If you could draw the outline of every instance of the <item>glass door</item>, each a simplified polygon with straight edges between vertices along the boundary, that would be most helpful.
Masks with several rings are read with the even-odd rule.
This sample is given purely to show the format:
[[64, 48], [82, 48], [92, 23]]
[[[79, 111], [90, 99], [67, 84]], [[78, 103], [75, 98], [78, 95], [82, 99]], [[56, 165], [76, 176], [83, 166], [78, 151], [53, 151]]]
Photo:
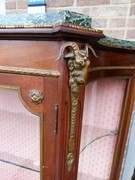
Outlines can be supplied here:
[[121, 175], [120, 180], [129, 180], [127, 179], [131, 180], [131, 177], [133, 177], [133, 179], [132, 180], [134, 180], [135, 178], [135, 154], [134, 156], [135, 148], [135, 137], [134, 139], [135, 135], [135, 106], [134, 106], [131, 119], [128, 135], [125, 151], [124, 155], [122, 168], [121, 171]]
[[86, 85], [85, 98], [82, 129], [81, 142], [79, 162], [78, 180], [109, 180], [113, 159], [115, 147], [117, 136], [119, 132], [119, 124], [121, 117], [121, 113], [123, 104], [124, 94], [125, 94], [126, 80], [122, 79], [106, 79], [102, 80], [98, 80], [90, 83]]
[[21, 101], [21, 99], [19, 96], [19, 89], [17, 90], [16, 88], [4, 86], [0, 87], [0, 179], [3, 180], [40, 180], [41, 176], [40, 175], [40, 139], [40, 119], [41, 121], [39, 114], [34, 114], [26, 109]]

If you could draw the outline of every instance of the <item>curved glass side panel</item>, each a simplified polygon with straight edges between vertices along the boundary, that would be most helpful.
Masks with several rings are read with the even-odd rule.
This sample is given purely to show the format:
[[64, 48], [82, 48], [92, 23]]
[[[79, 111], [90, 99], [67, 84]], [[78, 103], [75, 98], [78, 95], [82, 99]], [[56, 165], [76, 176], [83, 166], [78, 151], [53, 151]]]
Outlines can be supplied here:
[[82, 129], [81, 143], [79, 163], [78, 180], [108, 180], [110, 176], [110, 172], [111, 170], [114, 152], [116, 140], [117, 137], [119, 124], [123, 102], [126, 83], [126, 80], [120, 79], [106, 79], [102, 80], [98, 80], [90, 83], [86, 85], [85, 98]]
[[133, 110], [132, 114], [131, 121], [129, 129], [127, 141], [126, 145], [125, 152], [123, 160], [123, 165], [121, 171], [121, 175], [120, 180], [129, 180], [127, 179], [132, 180], [130, 179], [134, 180], [135, 178], [135, 154], [134, 156], [135, 148], [135, 104]]
[[31, 113], [25, 108], [20, 100], [19, 95], [17, 90], [6, 89], [4, 88], [0, 88], [0, 179], [5, 180], [11, 180], [15, 179], [20, 180], [40, 180], [40, 117]]

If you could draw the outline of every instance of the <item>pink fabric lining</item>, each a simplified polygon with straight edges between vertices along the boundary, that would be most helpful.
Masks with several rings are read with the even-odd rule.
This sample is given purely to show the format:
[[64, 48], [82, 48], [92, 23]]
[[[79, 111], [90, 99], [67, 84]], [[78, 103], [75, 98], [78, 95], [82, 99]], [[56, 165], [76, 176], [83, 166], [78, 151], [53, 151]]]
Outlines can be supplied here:
[[[33, 114], [26, 109], [22, 104], [19, 98], [18, 93], [17, 91], [13, 90], [4, 89], [0, 89], [0, 159], [14, 163], [34, 169], [38, 171], [40, 170], [40, 121], [39, 117]], [[3, 162], [0, 161], [0, 180], [39, 180], [40, 178], [40, 173], [32, 171], [15, 166], [14, 165]]]
[[[82, 131], [81, 145], [81, 149], [90, 142], [95, 139], [99, 137], [110, 133], [111, 131], [118, 130], [122, 107], [124, 94], [125, 90], [126, 80], [118, 79], [106, 79], [97, 81], [87, 84], [85, 96], [85, 100]], [[79, 169], [78, 180], [104, 180], [108, 180], [109, 179], [112, 163], [115, 146], [117, 136], [111, 135], [102, 138], [94, 142], [90, 145], [80, 154], [79, 165]], [[88, 175], [90, 178], [88, 179]]]

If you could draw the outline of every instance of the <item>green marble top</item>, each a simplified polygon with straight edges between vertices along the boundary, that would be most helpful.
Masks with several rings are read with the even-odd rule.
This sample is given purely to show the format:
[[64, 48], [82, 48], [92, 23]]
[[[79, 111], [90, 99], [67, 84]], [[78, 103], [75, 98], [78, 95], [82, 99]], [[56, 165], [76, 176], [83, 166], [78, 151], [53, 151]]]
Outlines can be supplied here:
[[135, 41], [130, 41], [118, 39], [113, 38], [109, 37], [107, 37], [100, 39], [98, 42], [99, 44], [110, 47], [124, 49], [135, 50]]
[[91, 18], [88, 16], [74, 12], [66, 10], [65, 10], [58, 13], [51, 13], [27, 14], [20, 14], [4, 15], [0, 15], [0, 27], [9, 26], [18, 26], [22, 27], [23, 26], [33, 26], [52, 25], [64, 23], [74, 24], [75, 25], [82, 26], [86, 27], [91, 28]]

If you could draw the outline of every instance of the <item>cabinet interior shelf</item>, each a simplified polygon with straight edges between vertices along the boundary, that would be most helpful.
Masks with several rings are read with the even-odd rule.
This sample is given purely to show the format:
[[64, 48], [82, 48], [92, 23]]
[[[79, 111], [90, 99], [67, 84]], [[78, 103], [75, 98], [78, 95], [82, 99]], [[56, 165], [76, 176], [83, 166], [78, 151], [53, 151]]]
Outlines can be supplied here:
[[36, 171], [35, 172], [39, 173], [41, 172], [35, 169], [32, 169], [32, 168], [21, 165], [17, 164], [13, 162], [8, 161], [1, 159], [0, 160], [0, 161], [5, 163], [9, 164], [22, 168], [32, 171]]
[[34, 161], [29, 159], [25, 159], [22, 157], [18, 157], [9, 153], [5, 152], [0, 152], [0, 162], [6, 163], [11, 165], [25, 169], [39, 173], [40, 173], [40, 167], [39, 163], [38, 165], [33, 164], [35, 163]]
[[[98, 140], [99, 140], [105, 137], [110, 136], [114, 136], [118, 134], [118, 130], [114, 129], [116, 130], [110, 130], [102, 128], [89, 125], [83, 125], [83, 129], [82, 127], [83, 130], [82, 135], [83, 137], [84, 135], [83, 139], [85, 139], [85, 143], [82, 146], [80, 152], [80, 154], [87, 148], [92, 144]], [[87, 135], [89, 136], [85, 137]]]

